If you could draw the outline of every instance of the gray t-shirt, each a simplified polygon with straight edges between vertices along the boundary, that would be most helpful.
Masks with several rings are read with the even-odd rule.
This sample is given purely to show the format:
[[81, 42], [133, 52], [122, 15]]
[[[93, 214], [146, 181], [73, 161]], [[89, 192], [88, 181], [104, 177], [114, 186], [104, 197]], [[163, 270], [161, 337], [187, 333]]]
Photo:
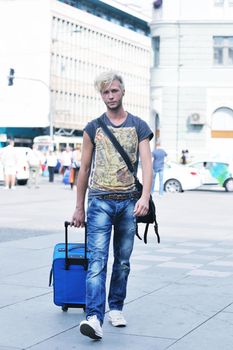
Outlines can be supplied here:
[[[89, 196], [112, 193], [122, 193], [135, 191], [134, 177], [129, 171], [127, 166], [119, 153], [115, 148], [98, 123], [97, 119], [94, 119], [85, 126], [84, 130], [89, 136], [94, 146], [94, 150], [93, 155], [89, 186]], [[121, 125], [117, 126], [113, 125], [105, 114], [102, 115], [103, 120], [115, 136], [124, 149], [128, 154], [136, 171], [137, 171], [139, 155], [139, 150], [138, 146], [141, 141], [147, 138], [152, 139], [153, 133], [146, 122], [139, 118], [129, 113], [125, 121]]]
[[157, 148], [159, 149], [155, 149], [152, 153], [153, 159], [153, 167], [154, 171], [158, 171], [163, 169], [164, 167], [164, 161], [167, 154], [163, 149]]

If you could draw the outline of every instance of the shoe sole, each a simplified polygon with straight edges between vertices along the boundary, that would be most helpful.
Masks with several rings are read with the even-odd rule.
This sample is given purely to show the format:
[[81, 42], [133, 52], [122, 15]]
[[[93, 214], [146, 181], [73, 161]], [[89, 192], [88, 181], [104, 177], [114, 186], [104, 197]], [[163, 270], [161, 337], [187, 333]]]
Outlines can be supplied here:
[[92, 327], [87, 324], [82, 324], [80, 327], [80, 332], [84, 335], [90, 337], [91, 339], [98, 340], [102, 339], [102, 336], [97, 335]]
[[109, 318], [109, 322], [113, 325], [111, 326], [118, 327], [123, 327], [121, 328], [126, 327], [127, 323], [128, 322], [118, 324], [114, 324], [114, 322], [110, 319], [112, 318]]
[[126, 324], [114, 324], [110, 321], [112, 325], [112, 326], [120, 328], [126, 327]]

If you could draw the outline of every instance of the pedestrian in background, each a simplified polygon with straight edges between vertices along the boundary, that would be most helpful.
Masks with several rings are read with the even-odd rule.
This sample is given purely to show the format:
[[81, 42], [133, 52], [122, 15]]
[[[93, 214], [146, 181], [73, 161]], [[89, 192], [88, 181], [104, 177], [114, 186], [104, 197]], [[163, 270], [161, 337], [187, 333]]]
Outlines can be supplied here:
[[122, 312], [126, 295], [128, 277], [130, 270], [130, 257], [133, 249], [134, 239], [137, 229], [136, 216], [144, 216], [148, 211], [152, 177], [152, 166], [149, 142], [153, 134], [146, 122], [124, 110], [122, 102], [125, 92], [124, 82], [121, 76], [115, 72], [107, 72], [100, 75], [95, 81], [95, 86], [107, 108], [106, 112], [101, 116], [102, 120], [117, 138], [129, 156], [136, 171], [139, 155], [141, 160], [143, 179], [143, 192], [141, 197], [136, 188], [134, 178], [124, 161], [98, 123], [98, 119], [94, 119], [84, 128], [81, 165], [79, 172], [77, 186], [77, 199], [76, 208], [72, 218], [72, 225], [77, 227], [84, 226], [85, 218], [85, 211], [84, 206], [89, 177], [90, 177], [88, 196], [87, 225], [89, 259], [86, 283], [86, 319], [80, 323], [80, 333], [93, 339], [101, 339], [103, 335], [102, 326], [104, 321], [106, 298], [106, 284], [107, 266], [112, 228], [113, 227], [113, 240], [114, 260], [108, 296], [109, 311], [109, 320], [114, 327], [125, 326], [127, 323]]
[[81, 162], [81, 147], [79, 143], [76, 147], [76, 148], [72, 153], [72, 159], [71, 172], [72, 174], [70, 182], [71, 188], [76, 188], [77, 184], [77, 180], [78, 174], [80, 168]]
[[54, 151], [51, 150], [50, 149], [46, 158], [46, 164], [48, 169], [49, 177], [49, 182], [54, 182], [54, 178], [55, 168], [57, 164], [58, 160], [56, 155]]
[[15, 140], [11, 139], [7, 142], [9, 142], [8, 146], [4, 147], [2, 151], [2, 158], [1, 156], [4, 171], [5, 189], [10, 189], [14, 190], [15, 189], [16, 181], [17, 161], [18, 163], [17, 154], [14, 147], [14, 141]]
[[189, 159], [189, 151], [187, 150], [182, 150], [181, 160], [180, 158], [180, 160], [181, 164], [186, 165], [188, 163]]
[[33, 144], [32, 149], [32, 150], [28, 152], [27, 156], [27, 160], [29, 165], [29, 177], [28, 186], [29, 188], [34, 185], [35, 188], [39, 188], [38, 183], [39, 176], [41, 172], [42, 161], [42, 157], [41, 152], [37, 149], [37, 145]]
[[157, 175], [158, 173], [159, 179], [159, 195], [162, 196], [163, 194], [164, 186], [163, 181], [164, 169], [164, 165], [165, 159], [167, 156], [167, 154], [164, 149], [161, 148], [159, 143], [158, 143], [152, 153], [153, 161], [153, 178], [151, 191], [152, 193], [155, 191], [154, 186], [155, 188], [155, 183]]
[[70, 169], [72, 161], [72, 152], [70, 148], [71, 147], [66, 147], [66, 148], [63, 152], [62, 150], [61, 157], [61, 172], [64, 176], [65, 171], [68, 169]]

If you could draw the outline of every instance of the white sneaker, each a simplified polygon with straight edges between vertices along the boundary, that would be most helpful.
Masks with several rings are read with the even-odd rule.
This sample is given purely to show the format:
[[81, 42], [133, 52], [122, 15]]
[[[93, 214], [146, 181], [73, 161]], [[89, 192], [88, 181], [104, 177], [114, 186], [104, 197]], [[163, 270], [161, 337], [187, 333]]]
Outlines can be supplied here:
[[122, 311], [116, 310], [111, 310], [109, 313], [109, 320], [114, 327], [125, 327], [127, 324], [127, 322], [124, 317]]
[[96, 315], [95, 315], [87, 317], [87, 320], [82, 321], [80, 324], [80, 332], [84, 335], [96, 340], [100, 339], [103, 337], [103, 333], [102, 328], [98, 319]]

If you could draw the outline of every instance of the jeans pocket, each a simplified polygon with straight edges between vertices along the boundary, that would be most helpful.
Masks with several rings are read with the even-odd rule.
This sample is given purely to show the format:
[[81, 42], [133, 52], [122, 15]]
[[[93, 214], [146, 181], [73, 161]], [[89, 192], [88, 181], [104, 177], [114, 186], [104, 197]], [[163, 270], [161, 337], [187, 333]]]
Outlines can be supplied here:
[[94, 204], [96, 197], [92, 197], [88, 198], [88, 208], [89, 208]]

